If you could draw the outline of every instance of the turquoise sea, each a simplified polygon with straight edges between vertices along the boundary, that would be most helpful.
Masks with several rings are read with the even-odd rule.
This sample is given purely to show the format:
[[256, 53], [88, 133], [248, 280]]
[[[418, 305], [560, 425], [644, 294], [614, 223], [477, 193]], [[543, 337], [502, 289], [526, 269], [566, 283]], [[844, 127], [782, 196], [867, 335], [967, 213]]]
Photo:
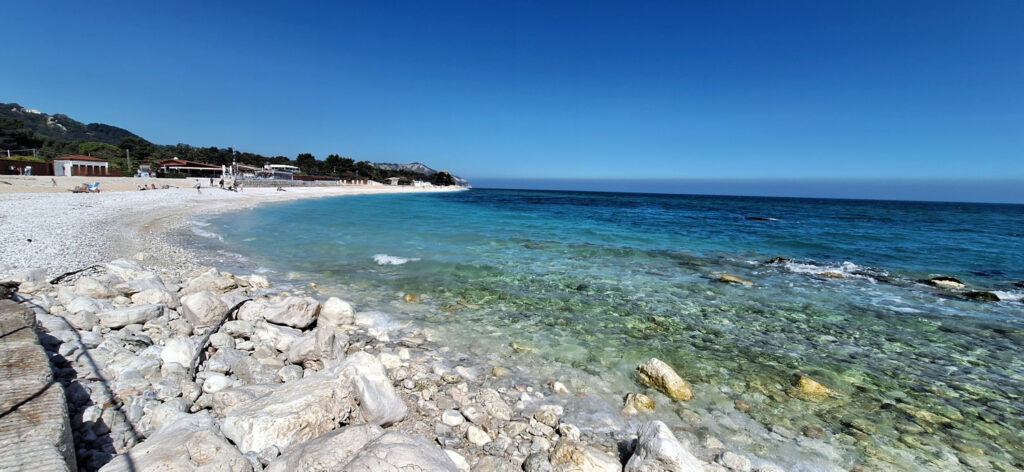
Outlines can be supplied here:
[[[224, 256], [223, 264], [262, 269], [281, 285], [302, 288], [316, 282], [322, 292], [351, 300], [360, 311], [378, 311], [395, 323], [411, 321], [429, 329], [476, 365], [519, 366], [515, 374], [524, 382], [563, 381], [573, 392], [568, 413], [576, 423], [598, 430], [620, 428], [632, 419], [619, 414], [623, 394], [647, 391], [659, 405], [653, 417], [792, 470], [848, 470], [859, 465], [872, 470], [1020, 470], [1024, 458], [1024, 205], [1004, 205], [492, 190], [451, 193], [344, 197], [275, 204], [198, 221], [208, 245]], [[678, 403], [649, 391], [632, 376], [637, 364], [652, 356], [665, 360], [694, 385], [696, 399]], [[840, 392], [838, 397], [815, 403], [789, 396], [795, 374], [807, 375]], [[967, 290], [940, 289], [920, 282], [934, 276], [952, 276], [966, 283]], [[720, 283], [722, 274], [753, 281], [753, 286]], [[971, 300], [966, 291], [986, 291], [999, 301]], [[824, 439], [808, 438], [802, 432], [809, 425], [824, 429]], [[413, 294], [420, 302], [406, 303], [404, 295]]]

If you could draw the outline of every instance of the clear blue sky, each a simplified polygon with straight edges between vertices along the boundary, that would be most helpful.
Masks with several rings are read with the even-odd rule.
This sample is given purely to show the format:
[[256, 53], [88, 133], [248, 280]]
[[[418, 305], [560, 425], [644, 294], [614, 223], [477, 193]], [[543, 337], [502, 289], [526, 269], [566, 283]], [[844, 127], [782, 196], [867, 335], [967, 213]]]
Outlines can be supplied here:
[[737, 179], [929, 179], [985, 182], [995, 179], [1024, 182], [1024, 1], [744, 2], [422, 2], [93, 2], [37, 0], [5, 4], [0, 101], [124, 127], [156, 143], [229, 147], [269, 155], [310, 152], [320, 158], [335, 152], [358, 160], [425, 163], [483, 182], [512, 182], [522, 178]]

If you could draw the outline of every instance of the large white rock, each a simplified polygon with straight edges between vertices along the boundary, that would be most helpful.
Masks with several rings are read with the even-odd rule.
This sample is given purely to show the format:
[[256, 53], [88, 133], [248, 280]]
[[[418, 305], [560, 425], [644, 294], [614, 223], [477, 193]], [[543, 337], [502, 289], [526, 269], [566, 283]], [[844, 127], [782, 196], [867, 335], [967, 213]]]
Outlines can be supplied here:
[[243, 304], [236, 313], [236, 319], [253, 323], [264, 321], [263, 313], [267, 306], [268, 302], [264, 298], [259, 298]]
[[113, 298], [121, 294], [96, 278], [90, 277], [81, 277], [75, 282], [74, 291], [77, 295], [104, 299]]
[[445, 452], [422, 437], [411, 436], [396, 432], [389, 432], [365, 445], [347, 465], [339, 470], [346, 472], [405, 472], [409, 471], [424, 472], [459, 472], [458, 468]]
[[228, 292], [238, 287], [237, 283], [233, 278], [222, 276], [218, 273], [213, 272], [187, 281], [181, 291], [182, 294], [189, 294], [202, 292], [206, 291], [221, 294]]
[[216, 324], [230, 308], [216, 295], [208, 291], [204, 291], [184, 296], [180, 300], [182, 307], [182, 314], [187, 321], [196, 327], [203, 327], [212, 326]]
[[364, 352], [357, 352], [348, 357], [341, 365], [343, 375], [349, 379], [359, 401], [359, 412], [364, 422], [386, 426], [404, 419], [407, 414], [408, 410], [401, 397], [397, 395], [390, 381], [387, 376], [383, 365], [376, 357]]
[[257, 384], [226, 389], [212, 394], [212, 407], [214, 412], [218, 417], [223, 418], [237, 406], [244, 403], [266, 396], [276, 390], [277, 385]]
[[156, 289], [157, 290], [167, 290], [167, 288], [159, 278], [152, 277], [142, 279], [130, 280], [116, 287], [119, 291], [129, 296], [146, 290]]
[[272, 445], [283, 450], [331, 431], [343, 421], [347, 421], [351, 412], [355, 407], [347, 382], [334, 376], [314, 375], [279, 386], [268, 395], [236, 405], [221, 422], [223, 433], [243, 451], [260, 451]]
[[173, 309], [179, 307], [180, 303], [177, 295], [165, 289], [155, 288], [151, 288], [134, 293], [131, 297], [132, 303], [137, 305], [146, 304], [163, 304]]
[[262, 341], [269, 342], [277, 350], [283, 352], [288, 352], [293, 343], [303, 337], [302, 332], [296, 329], [260, 321], [255, 324], [253, 336], [257, 337]]
[[354, 310], [349, 303], [336, 297], [331, 297], [323, 303], [317, 321], [317, 327], [327, 327], [332, 328], [339, 325], [348, 325], [354, 323]]
[[104, 311], [112, 309], [113, 307], [107, 300], [97, 300], [93, 298], [85, 296], [79, 296], [71, 300], [65, 307], [69, 313], [76, 314], [86, 312], [95, 314]]
[[155, 273], [142, 268], [141, 266], [127, 259], [118, 259], [105, 264], [107, 271], [125, 280], [130, 281], [141, 279], [151, 279], [157, 277]]
[[635, 450], [625, 467], [624, 472], [656, 472], [667, 471], [690, 472], [703, 472], [703, 467], [698, 459], [682, 446], [669, 429], [662, 421], [651, 421], [641, 425], [638, 429], [638, 437]]
[[331, 472], [337, 470], [342, 465], [347, 464], [363, 446], [384, 434], [383, 429], [376, 425], [370, 424], [364, 424], [342, 428], [298, 445], [273, 461], [264, 470], [268, 472], [289, 472], [293, 471], [316, 472]]
[[186, 368], [189, 367], [197, 349], [198, 344], [194, 339], [183, 337], [175, 337], [167, 341], [160, 355], [161, 359], [165, 364], [176, 363]]
[[306, 361], [315, 361], [332, 357], [335, 333], [332, 329], [318, 328], [305, 334], [291, 345], [288, 351], [288, 361], [293, 364], [300, 365]]
[[558, 441], [549, 458], [554, 472], [621, 472], [622, 466], [616, 458], [581, 442], [563, 438]]
[[252, 464], [217, 432], [215, 421], [207, 415], [196, 415], [181, 415], [159, 429], [145, 441], [129, 450], [128, 453], [116, 457], [99, 470], [103, 472], [166, 471], [206, 471], [253, 472]]
[[143, 305], [133, 306], [102, 312], [98, 314], [100, 324], [105, 327], [112, 328], [121, 328], [130, 324], [143, 324], [148, 321], [155, 319], [163, 315], [166, 308], [164, 304], [154, 304], [150, 305]]
[[320, 309], [320, 305], [318, 301], [312, 298], [306, 297], [288, 297], [278, 302], [269, 304], [263, 311], [263, 317], [268, 321], [277, 324], [289, 326], [302, 329], [307, 327], [314, 322]]

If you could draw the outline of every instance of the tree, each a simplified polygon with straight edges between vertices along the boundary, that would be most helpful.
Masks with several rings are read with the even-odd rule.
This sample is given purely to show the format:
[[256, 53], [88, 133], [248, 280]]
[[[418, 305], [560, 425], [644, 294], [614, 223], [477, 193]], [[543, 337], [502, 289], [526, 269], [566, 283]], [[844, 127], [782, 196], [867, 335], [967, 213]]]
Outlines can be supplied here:
[[319, 169], [319, 163], [313, 155], [309, 153], [301, 153], [296, 158], [296, 164], [300, 169], [303, 172], [308, 175], [312, 175], [318, 173]]

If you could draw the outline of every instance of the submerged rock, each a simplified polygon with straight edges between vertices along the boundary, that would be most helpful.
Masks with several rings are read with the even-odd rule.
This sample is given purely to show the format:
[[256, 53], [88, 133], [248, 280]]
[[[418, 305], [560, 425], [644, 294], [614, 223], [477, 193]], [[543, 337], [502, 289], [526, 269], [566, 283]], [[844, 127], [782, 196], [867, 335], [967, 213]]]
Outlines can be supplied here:
[[649, 397], [643, 394], [637, 393], [628, 393], [624, 399], [624, 406], [622, 413], [629, 415], [633, 415], [644, 412], [654, 411], [656, 407], [655, 402]]
[[689, 400], [693, 398], [693, 393], [689, 384], [684, 380], [668, 365], [662, 361], [656, 358], [652, 358], [644, 363], [639, 365], [636, 370], [637, 375], [642, 382], [652, 387], [661, 391], [670, 397], [677, 400]]
[[737, 284], [747, 286], [753, 286], [754, 282], [748, 280], [733, 276], [729, 275], [723, 275], [717, 279], [718, 281], [724, 283]]
[[793, 262], [793, 260], [785, 257], [775, 257], [765, 262], [768, 264], [780, 264]]
[[703, 468], [699, 460], [683, 447], [664, 423], [660, 421], [652, 421], [642, 424], [638, 429], [638, 437], [635, 451], [625, 466], [624, 472], [657, 472], [664, 471], [687, 472], [702, 472]]
[[991, 302], [997, 302], [1001, 299], [995, 294], [990, 292], [980, 291], [970, 291], [962, 294], [962, 296], [970, 300], [982, 301]]
[[839, 392], [832, 389], [810, 378], [797, 373], [794, 377], [794, 386], [787, 391], [791, 397], [812, 402], [821, 402], [829, 398], [835, 398], [840, 396]]

